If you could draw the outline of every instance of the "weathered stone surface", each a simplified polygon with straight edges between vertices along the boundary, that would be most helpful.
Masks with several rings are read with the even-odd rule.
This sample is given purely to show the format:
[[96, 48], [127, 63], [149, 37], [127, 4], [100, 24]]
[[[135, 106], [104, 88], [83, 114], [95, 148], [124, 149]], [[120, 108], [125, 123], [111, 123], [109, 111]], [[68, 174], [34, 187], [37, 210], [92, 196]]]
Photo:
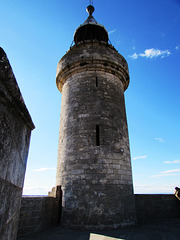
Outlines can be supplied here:
[[129, 83], [128, 67], [125, 60], [115, 49], [108, 45], [92, 42], [88, 42], [74, 47], [61, 59], [58, 65], [57, 72], [57, 86], [62, 93], [61, 114], [59, 140], [58, 160], [57, 171], [57, 185], [62, 185], [63, 197], [62, 201], [63, 207], [62, 225], [67, 227], [102, 228], [106, 227], [113, 228], [134, 223], [135, 217], [134, 201], [129, 143], [124, 97], [124, 91], [127, 87]]
[[[128, 232], [130, 230], [135, 230], [136, 227], [138, 227], [138, 223], [143, 223], [147, 224], [147, 222], [163, 223], [166, 229], [170, 222], [172, 224], [171, 228], [173, 229], [173, 224], [176, 223], [177, 227], [180, 226], [176, 222], [180, 216], [180, 208], [178, 199], [172, 194], [135, 194], [135, 200], [137, 219], [137, 226], [132, 228], [126, 228], [116, 231], [122, 234], [115, 236], [124, 239], [122, 231], [127, 231], [127, 237], [129, 237]], [[33, 234], [46, 229], [52, 225], [52, 223], [57, 223], [58, 208], [56, 204], [57, 199], [53, 199], [52, 197], [43, 197], [39, 198], [33, 197], [23, 197], [22, 202], [20, 214], [18, 236], [18, 240], [25, 239], [34, 239], [35, 235]], [[52, 233], [58, 232], [55, 238], [60, 239], [65, 239], [67, 238], [73, 239], [73, 232], [70, 238], [69, 233], [73, 231], [62, 230], [62, 231], [53, 228]], [[144, 227], [146, 225], [140, 225], [139, 231], [142, 232], [142, 226]], [[46, 232], [42, 234], [41, 238], [44, 239]], [[105, 234], [103, 229], [100, 234]], [[149, 236], [149, 226], [147, 236]], [[106, 236], [96, 236], [100, 238]], [[164, 224], [167, 220], [168, 225]], [[139, 233], [136, 238], [139, 239]], [[32, 237], [27, 237], [28, 235], [32, 235]], [[48, 239], [52, 238], [50, 234]], [[60, 198], [57, 195], [56, 198]], [[62, 234], [66, 232], [68, 234]], [[113, 229], [109, 231], [114, 231]], [[1, 191], [1, 184], [0, 189]]]
[[15, 240], [16, 238], [18, 220], [21, 201], [22, 191], [26, 166], [28, 152], [31, 132], [34, 127], [33, 123], [24, 102], [17, 83], [8, 60], [6, 55], [2, 48], [0, 48], [0, 240]]
[[[124, 57], [117, 52], [115, 48], [110, 45], [105, 44], [94, 41], [85, 41], [85, 42], [72, 47], [64, 57], [60, 61], [57, 68], [56, 82], [59, 90], [62, 91], [62, 87], [67, 78], [69, 78], [74, 72], [79, 73], [84, 72], [88, 70], [95, 71], [101, 70], [99, 71], [110, 73], [113, 75], [118, 76], [123, 83], [125, 91], [129, 84], [129, 75], [128, 66], [126, 61]], [[83, 44], [86, 47], [82, 48]]]
[[27, 236], [37, 232], [41, 231], [50, 227], [54, 224], [57, 224], [59, 219], [60, 203], [60, 196], [57, 196], [53, 197], [23, 197], [22, 199], [18, 228], [18, 238], [20, 238], [23, 236]]
[[160, 219], [175, 218], [179, 218], [180, 216], [180, 206], [179, 201], [174, 195], [170, 194], [135, 194], [135, 199], [136, 213], [138, 222], [142, 222], [149, 221], [153, 219]]

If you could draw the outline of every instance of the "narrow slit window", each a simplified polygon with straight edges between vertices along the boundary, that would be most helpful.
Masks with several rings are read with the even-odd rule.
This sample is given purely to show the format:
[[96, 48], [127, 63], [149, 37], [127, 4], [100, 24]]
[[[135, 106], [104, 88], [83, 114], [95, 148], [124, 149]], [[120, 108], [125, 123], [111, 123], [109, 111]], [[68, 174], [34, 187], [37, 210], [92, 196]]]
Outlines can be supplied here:
[[99, 125], [96, 125], [96, 146], [100, 146], [100, 136]]
[[96, 87], [98, 87], [98, 78], [96, 76]]

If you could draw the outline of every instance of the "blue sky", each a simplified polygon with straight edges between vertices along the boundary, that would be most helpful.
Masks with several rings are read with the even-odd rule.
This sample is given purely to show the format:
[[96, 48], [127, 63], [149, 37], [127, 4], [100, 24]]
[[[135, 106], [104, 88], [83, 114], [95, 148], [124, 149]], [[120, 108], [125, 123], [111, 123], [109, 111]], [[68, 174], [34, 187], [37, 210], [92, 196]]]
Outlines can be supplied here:
[[[95, 11], [94, 18], [107, 29], [111, 43], [127, 60], [130, 73], [130, 84], [125, 93], [126, 107], [129, 130], [134, 186], [135, 193], [174, 193], [174, 187], [180, 185], [180, 113], [179, 109], [180, 97], [179, 91], [180, 65], [180, 0], [105, 0], [94, 0]], [[87, 19], [88, 15], [85, 10], [90, 1], [86, 0], [77, 1], [71, 0], [33, 0], [29, 1], [19, 0], [0, 0], [0, 14], [1, 18], [0, 25], [0, 46], [6, 51], [26, 104], [36, 127], [32, 134], [24, 187], [24, 194], [47, 194], [55, 184], [58, 141], [60, 115], [61, 95], [56, 87], [55, 80], [57, 63], [70, 47], [75, 29]]]

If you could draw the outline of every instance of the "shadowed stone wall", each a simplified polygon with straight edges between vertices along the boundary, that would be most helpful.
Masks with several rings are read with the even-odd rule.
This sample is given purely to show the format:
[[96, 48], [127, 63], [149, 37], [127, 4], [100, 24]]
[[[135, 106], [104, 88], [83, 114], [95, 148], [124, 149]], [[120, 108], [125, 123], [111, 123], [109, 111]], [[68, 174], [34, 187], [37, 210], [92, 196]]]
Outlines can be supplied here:
[[136, 211], [137, 221], [140, 222], [149, 221], [153, 219], [170, 218], [179, 218], [180, 216], [180, 202], [174, 195], [170, 194], [135, 194], [135, 199]]
[[21, 236], [25, 236], [41, 231], [46, 228], [50, 226], [56, 221], [54, 221], [56, 214], [56, 210], [58, 213], [58, 209], [55, 209], [55, 199], [52, 197], [22, 197], [21, 208], [19, 219], [18, 232], [18, 240]]
[[128, 67], [126, 61], [112, 46], [102, 43], [88, 42], [72, 47], [64, 57], [60, 60], [57, 70], [57, 85], [62, 94], [58, 157], [57, 172], [57, 185], [61, 185], [63, 194], [62, 204], [63, 208], [62, 221], [62, 225], [68, 227], [83, 228], [113, 228], [124, 225], [130, 225], [134, 223], [135, 219], [134, 201], [129, 141], [124, 96], [124, 91], [128, 87], [129, 81]]
[[0, 48], [0, 240], [15, 240], [16, 238], [19, 213], [25, 172], [30, 140], [31, 130], [34, 129], [34, 125], [29, 114], [24, 102], [17, 83], [6, 55], [2, 48]]
[[48, 197], [42, 197], [38, 196], [30, 197], [23, 196], [22, 198], [20, 214], [19, 218], [18, 231], [18, 239], [21, 239], [21, 237], [27, 236], [34, 233], [41, 231], [51, 226], [60, 222], [61, 208], [61, 203], [62, 205], [61, 198], [62, 200], [61, 189], [59, 185], [57, 188], [53, 188]]
[[[60, 211], [59, 206], [61, 199], [60, 194], [56, 198], [52, 197], [23, 197], [22, 200], [20, 216], [19, 223], [18, 236], [18, 240], [22, 239], [20, 238], [43, 230], [58, 222], [59, 216]], [[175, 195], [169, 194], [135, 194], [136, 212], [137, 219], [137, 223], [152, 221], [156, 219], [160, 219], [179, 218], [180, 216], [180, 201], [176, 199]], [[54, 191], [49, 195], [55, 196]]]

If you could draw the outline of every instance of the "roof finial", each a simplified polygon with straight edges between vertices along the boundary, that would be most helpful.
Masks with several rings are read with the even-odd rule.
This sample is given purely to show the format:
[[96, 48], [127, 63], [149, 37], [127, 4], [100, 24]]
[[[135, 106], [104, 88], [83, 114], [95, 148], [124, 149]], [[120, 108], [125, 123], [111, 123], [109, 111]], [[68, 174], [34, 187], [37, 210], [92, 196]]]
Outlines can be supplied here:
[[91, 4], [92, 3], [93, 5], [93, 1], [91, 0], [90, 0], [90, 4], [87, 8], [86, 10], [89, 14], [89, 16], [92, 16], [92, 12], [93, 13], [95, 9]]

